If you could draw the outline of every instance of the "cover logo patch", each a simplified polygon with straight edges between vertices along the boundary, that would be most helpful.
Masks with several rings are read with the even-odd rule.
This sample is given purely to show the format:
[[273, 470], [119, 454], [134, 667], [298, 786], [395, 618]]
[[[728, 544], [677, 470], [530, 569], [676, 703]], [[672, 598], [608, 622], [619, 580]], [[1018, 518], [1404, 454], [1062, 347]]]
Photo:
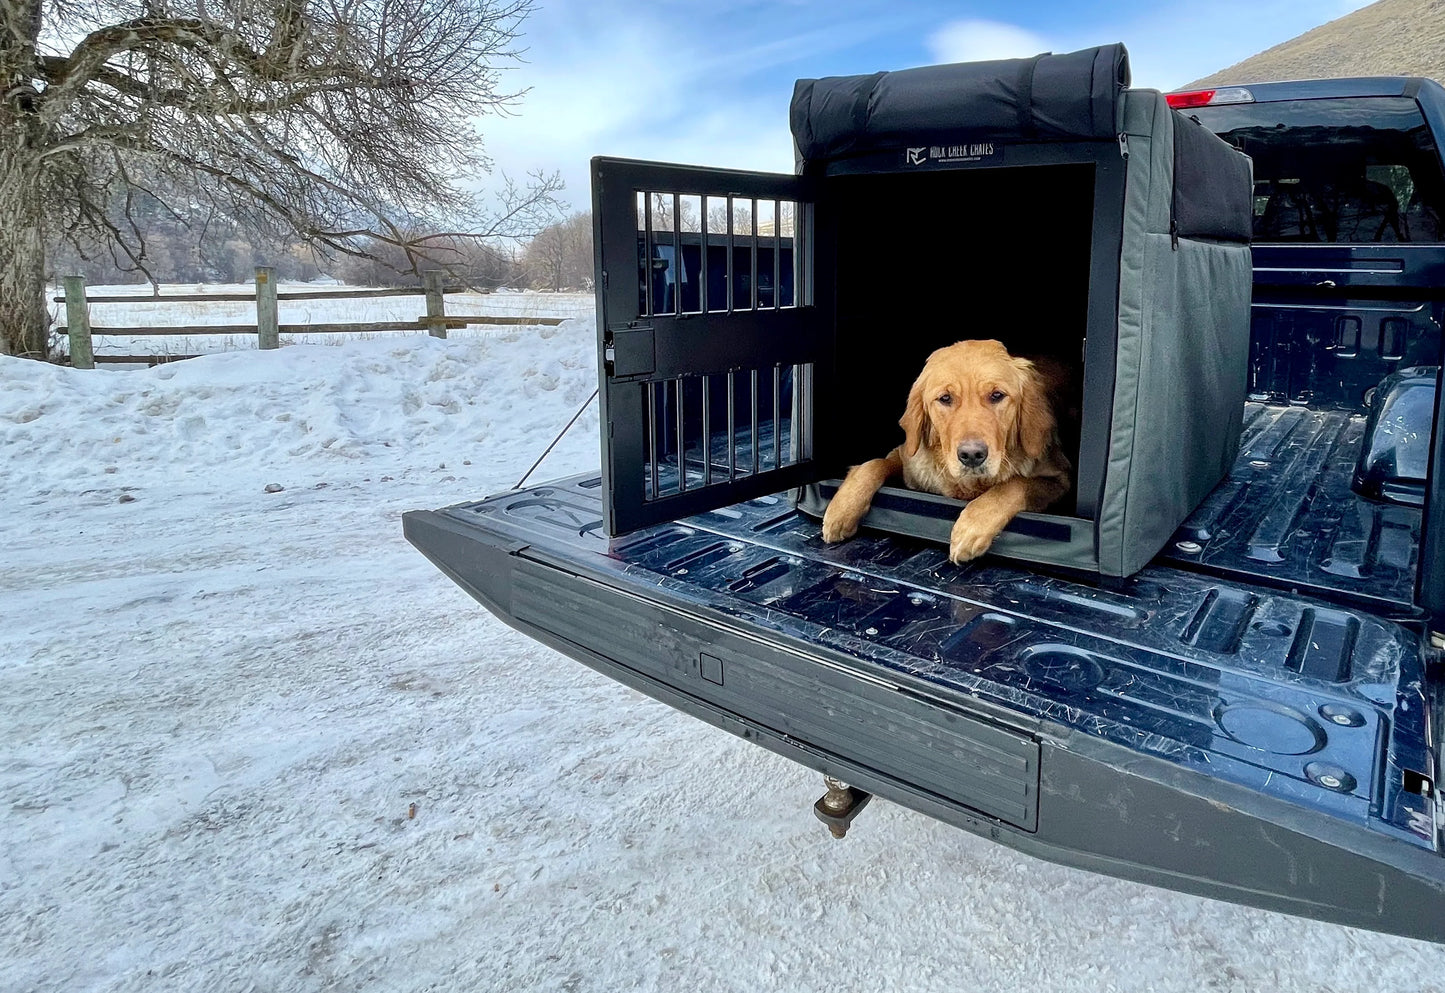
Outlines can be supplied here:
[[947, 164], [977, 162], [995, 156], [999, 149], [993, 142], [979, 142], [974, 143], [912, 147], [905, 148], [905, 164], [909, 166], [918, 166], [930, 163]]

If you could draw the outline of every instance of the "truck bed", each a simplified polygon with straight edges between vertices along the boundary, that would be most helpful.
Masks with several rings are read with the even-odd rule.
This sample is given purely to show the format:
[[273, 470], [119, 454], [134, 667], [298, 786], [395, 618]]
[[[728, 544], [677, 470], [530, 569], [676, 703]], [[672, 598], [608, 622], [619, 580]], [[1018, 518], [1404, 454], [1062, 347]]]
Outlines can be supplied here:
[[1438, 854], [1423, 646], [1408, 620], [1419, 511], [1367, 504], [1347, 489], [1363, 422], [1348, 414], [1251, 405], [1237, 469], [1182, 528], [1165, 556], [1131, 579], [1104, 584], [1022, 569], [993, 558], [955, 567], [940, 547], [867, 532], [840, 546], [823, 545], [816, 521], [794, 511], [786, 494], [765, 497], [609, 541], [602, 529], [598, 476], [581, 476], [438, 511], [407, 514], [408, 538], [485, 606], [511, 625], [660, 700], [882, 796], [1034, 854], [1093, 870], [1288, 912], [1438, 940], [1445, 903], [1445, 866]]
[[1390, 617], [1411, 617], [1422, 516], [1420, 508], [1373, 502], [1357, 496], [1351, 489], [1351, 479], [1365, 431], [1365, 417], [1343, 411], [1249, 403], [1246, 408], [1239, 455], [1231, 473], [1180, 528], [1162, 554], [1163, 560], [1193, 571], [1308, 593]]

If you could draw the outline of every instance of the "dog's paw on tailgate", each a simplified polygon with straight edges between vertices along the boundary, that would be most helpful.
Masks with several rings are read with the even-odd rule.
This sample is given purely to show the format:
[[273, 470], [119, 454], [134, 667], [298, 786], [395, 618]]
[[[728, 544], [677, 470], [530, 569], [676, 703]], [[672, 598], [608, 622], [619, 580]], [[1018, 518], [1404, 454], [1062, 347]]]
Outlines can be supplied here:
[[825, 543], [838, 543], [852, 538], [857, 532], [862, 517], [850, 508], [846, 509], [840, 506], [836, 496], [826, 509], [822, 526], [822, 536]]
[[983, 555], [990, 548], [1000, 529], [971, 517], [966, 508], [955, 523], [951, 533], [950, 546], [950, 560], [956, 564], [962, 564]]

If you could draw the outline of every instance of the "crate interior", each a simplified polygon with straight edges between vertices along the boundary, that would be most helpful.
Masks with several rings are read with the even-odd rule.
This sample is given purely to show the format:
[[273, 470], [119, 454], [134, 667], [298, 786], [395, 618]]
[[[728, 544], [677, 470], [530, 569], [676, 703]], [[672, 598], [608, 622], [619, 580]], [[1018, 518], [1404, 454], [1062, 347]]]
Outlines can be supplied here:
[[[1078, 410], [1088, 313], [1094, 210], [1094, 168], [1090, 163], [1022, 167], [840, 176], [827, 180], [827, 209], [837, 220], [837, 379], [825, 396], [818, 396], [818, 414], [844, 464], [831, 467], [840, 474], [847, 465], [884, 455], [903, 440], [898, 424], [911, 385], [932, 350], [967, 338], [998, 338], [1015, 355], [1051, 356], [1072, 368], [1077, 392], [1065, 405]], [[1080, 463], [1078, 414], [1061, 419], [1061, 440], [1073, 465]], [[1074, 491], [1052, 510], [1072, 514]]]

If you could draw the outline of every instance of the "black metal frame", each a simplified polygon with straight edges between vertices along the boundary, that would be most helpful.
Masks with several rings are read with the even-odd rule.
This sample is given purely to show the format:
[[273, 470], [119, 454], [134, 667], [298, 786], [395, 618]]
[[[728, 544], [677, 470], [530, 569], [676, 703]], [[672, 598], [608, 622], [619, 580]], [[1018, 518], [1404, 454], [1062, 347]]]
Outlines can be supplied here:
[[[831, 302], [831, 293], [819, 295], [814, 245], [816, 183], [804, 177], [662, 164], [599, 157], [592, 160], [596, 259], [602, 419], [609, 425], [603, 437], [603, 473], [607, 531], [613, 535], [799, 485], [815, 477], [812, 396], [832, 363], [832, 321], [816, 300]], [[681, 196], [726, 199], [730, 219], [726, 236], [728, 274], [726, 306], [717, 307], [702, 288], [700, 310], [685, 312], [678, 292], [670, 313], [657, 313], [648, 274], [639, 275], [638, 233], [644, 238], [643, 263], [649, 266], [654, 233], [649, 206], [639, 228], [638, 194], [671, 196], [676, 220]], [[727, 478], [714, 478], [710, 453], [703, 458], [703, 486], [689, 486], [680, 448], [676, 492], [664, 493], [658, 486], [657, 393], [675, 389], [681, 398], [684, 379], [703, 377], [703, 391], [711, 376], [727, 377]], [[774, 202], [772, 305], [760, 307], [757, 274], [760, 240], [753, 210], [747, 308], [736, 306], [734, 202]], [[758, 372], [772, 370], [772, 425], [781, 423], [782, 368], [807, 371], [794, 376], [787, 465], [777, 431], [772, 432], [772, 468], [758, 465]], [[737, 375], [747, 376], [746, 392], [753, 411], [750, 441], [753, 463], [745, 474], [735, 462], [733, 383]], [[780, 204], [785, 201], [798, 205], [792, 248], [796, 268], [792, 303], [784, 306], [779, 290], [782, 247]], [[668, 236], [678, 259], [684, 239], [677, 220]], [[708, 232], [704, 206], [698, 237], [707, 246], [717, 234]], [[675, 404], [679, 442], [683, 427], [682, 402]], [[703, 408], [704, 424], [714, 401]]]

